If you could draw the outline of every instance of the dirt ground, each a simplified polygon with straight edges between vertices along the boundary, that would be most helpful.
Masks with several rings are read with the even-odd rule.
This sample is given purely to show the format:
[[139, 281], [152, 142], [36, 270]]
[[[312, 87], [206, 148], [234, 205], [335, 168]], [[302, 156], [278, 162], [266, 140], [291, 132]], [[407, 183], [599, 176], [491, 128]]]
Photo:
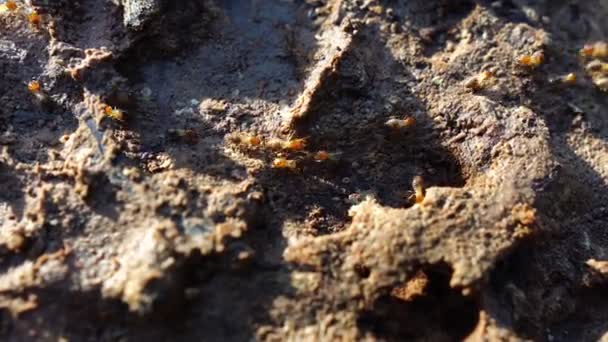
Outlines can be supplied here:
[[608, 62], [599, 45], [585, 57], [579, 51], [587, 44], [608, 39], [608, 3], [603, 0], [476, 0], [29, 0], [4, 3], [0, 9], [0, 335], [2, 341], [355, 341], [495, 341], [499, 340], [590, 341], [608, 339], [608, 131]]

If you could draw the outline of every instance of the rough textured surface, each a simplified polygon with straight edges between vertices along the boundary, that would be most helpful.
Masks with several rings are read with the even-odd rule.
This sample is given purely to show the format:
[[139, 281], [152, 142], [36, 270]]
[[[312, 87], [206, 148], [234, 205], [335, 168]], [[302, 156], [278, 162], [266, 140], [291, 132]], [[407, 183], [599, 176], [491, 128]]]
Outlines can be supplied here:
[[[17, 2], [19, 10], [0, 13], [0, 263], [0, 337], [9, 341], [222, 340], [532, 340], [598, 341], [608, 329], [608, 302], [605, 297], [608, 250], [608, 136], [607, 97], [584, 70], [590, 60], [577, 53], [585, 43], [606, 39], [608, 7], [603, 1], [504, 1], [206, 0], [40, 1]], [[521, 66], [519, 57], [544, 52], [544, 62], [536, 68]], [[424, 202], [412, 202], [412, 181], [419, 176], [424, 180]], [[306, 148], [281, 151], [278, 142], [306, 137]], [[295, 168], [272, 168], [272, 161], [279, 156], [295, 162]], [[414, 117], [415, 124], [391, 129], [386, 121]], [[36, 9], [43, 17], [39, 27], [27, 22], [27, 14]], [[558, 78], [573, 71], [578, 77], [573, 85]], [[315, 151], [329, 151], [329, 161], [314, 160]], [[27, 84], [39, 80], [42, 90], [32, 94]]]

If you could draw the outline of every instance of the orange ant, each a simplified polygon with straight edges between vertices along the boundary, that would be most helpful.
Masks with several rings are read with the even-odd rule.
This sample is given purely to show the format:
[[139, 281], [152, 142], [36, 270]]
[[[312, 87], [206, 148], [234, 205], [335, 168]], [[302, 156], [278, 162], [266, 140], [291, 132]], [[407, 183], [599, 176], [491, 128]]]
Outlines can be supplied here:
[[580, 51], [581, 56], [588, 57], [592, 57], [601, 58], [608, 57], [608, 43], [604, 42], [595, 42], [597, 43], [589, 44], [585, 45]]
[[530, 55], [523, 55], [519, 57], [518, 62], [522, 65], [528, 67], [535, 68], [541, 65], [544, 61], [545, 57], [544, 58], [544, 53], [540, 51], [538, 51]]
[[120, 110], [116, 108], [112, 108], [111, 106], [107, 105], [104, 109], [104, 113], [109, 117], [114, 120], [119, 121], [124, 121], [125, 117], [124, 113]]
[[272, 162], [272, 167], [278, 169], [288, 169], [293, 170], [297, 169], [297, 164], [296, 160], [293, 160], [287, 159], [283, 157], [276, 157]]
[[416, 123], [416, 119], [414, 117], [410, 116], [404, 119], [400, 119], [392, 118], [385, 122], [385, 125], [390, 128], [395, 129], [405, 129], [413, 127]]

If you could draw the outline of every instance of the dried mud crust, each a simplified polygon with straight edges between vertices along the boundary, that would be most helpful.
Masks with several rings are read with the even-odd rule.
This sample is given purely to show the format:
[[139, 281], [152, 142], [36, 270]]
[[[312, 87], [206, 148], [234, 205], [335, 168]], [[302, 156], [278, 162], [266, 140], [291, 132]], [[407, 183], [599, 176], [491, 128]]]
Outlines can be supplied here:
[[[606, 274], [608, 160], [606, 98], [584, 75], [585, 62], [577, 54], [584, 42], [606, 39], [608, 6], [599, 1], [388, 1], [87, 0], [18, 3], [19, 11], [0, 13], [0, 103], [0, 334], [3, 340], [314, 340], [598, 340], [607, 331]], [[273, 139], [306, 138], [306, 150], [282, 153], [298, 164], [294, 170], [270, 167], [278, 152], [266, 148]], [[543, 51], [546, 61], [535, 70], [518, 65], [518, 56]], [[466, 80], [490, 70], [496, 80], [482, 89], [470, 91]], [[427, 192], [421, 205], [410, 202], [412, 180], [422, 176]], [[384, 125], [388, 119], [414, 117], [417, 125], [396, 131]], [[570, 86], [550, 81], [573, 71], [580, 77]], [[29, 25], [25, 13], [34, 9], [42, 15], [41, 26]], [[310, 155], [322, 149], [332, 154], [331, 161], [317, 162]], [[30, 80], [40, 81], [43, 94], [31, 94], [26, 87]], [[107, 116], [106, 105], [125, 113], [122, 121]], [[265, 143], [251, 146], [234, 137], [259, 137]]]

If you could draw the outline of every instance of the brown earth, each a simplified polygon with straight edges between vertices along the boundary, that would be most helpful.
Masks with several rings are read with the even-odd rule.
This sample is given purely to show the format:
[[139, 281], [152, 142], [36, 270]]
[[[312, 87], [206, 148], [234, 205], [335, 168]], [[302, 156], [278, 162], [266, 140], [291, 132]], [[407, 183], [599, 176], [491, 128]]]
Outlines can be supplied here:
[[[608, 299], [605, 295], [608, 270], [608, 99], [584, 69], [590, 59], [578, 55], [585, 43], [604, 40], [608, 33], [606, 1], [338, 0], [52, 0], [16, 1], [18, 10], [0, 12], [0, 302], [0, 337], [5, 341], [394, 340], [445, 341], [510, 340], [599, 341], [608, 329]], [[278, 151], [274, 142], [306, 137], [306, 148]], [[520, 65], [519, 57], [543, 52], [545, 61], [537, 68]], [[423, 178], [424, 201], [412, 201], [412, 181]], [[415, 124], [387, 128], [387, 120], [414, 117]], [[279, 156], [295, 163], [289, 168], [272, 167]], [[42, 16], [40, 25], [28, 23], [28, 13], [35, 10]], [[568, 72], [578, 75], [574, 84], [559, 81]], [[330, 160], [314, 160], [316, 151], [329, 151]], [[28, 82], [38, 80], [42, 90], [30, 93]], [[485, 71], [489, 79], [471, 82]]]

